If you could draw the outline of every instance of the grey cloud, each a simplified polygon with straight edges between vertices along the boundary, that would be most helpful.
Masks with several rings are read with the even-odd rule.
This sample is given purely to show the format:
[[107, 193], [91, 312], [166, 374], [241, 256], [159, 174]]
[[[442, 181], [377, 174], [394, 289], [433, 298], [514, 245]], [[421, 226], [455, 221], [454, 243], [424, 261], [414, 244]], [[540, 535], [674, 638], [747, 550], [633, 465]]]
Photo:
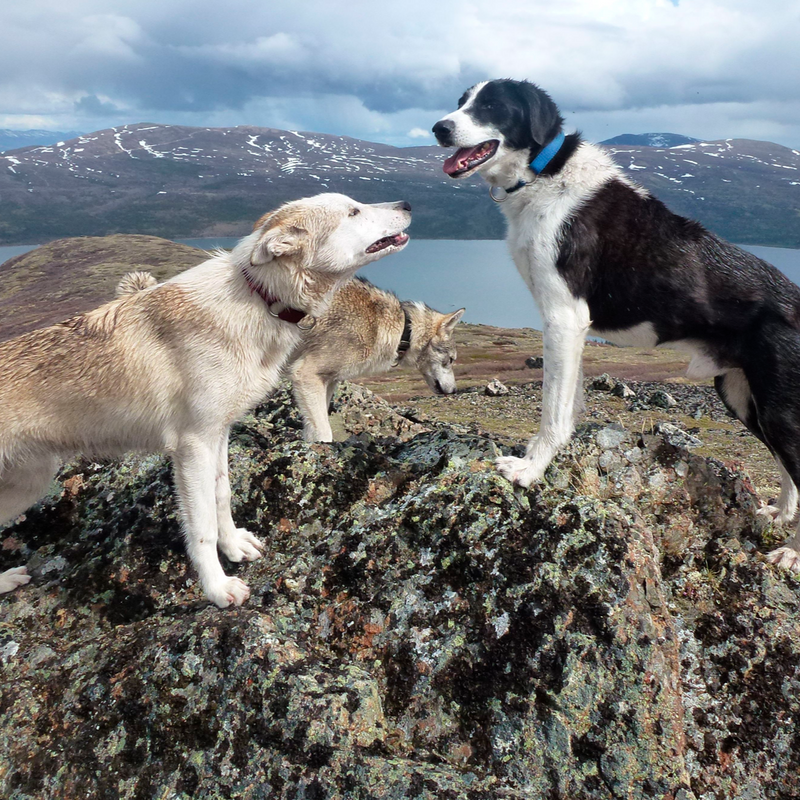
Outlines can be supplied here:
[[[53, 0], [31, 0], [36, 13], [15, 9], [0, 31], [0, 92], [5, 97], [40, 94], [43, 102], [54, 93], [64, 93], [65, 105], [84, 117], [107, 118], [123, 107], [129, 115], [172, 117], [230, 112], [232, 118], [266, 99], [308, 109], [307, 101], [350, 96], [388, 121], [411, 109], [420, 109], [419, 127], [429, 127], [423, 114], [451, 108], [464, 89], [478, 80], [494, 77], [526, 77], [543, 84], [569, 114], [645, 108], [800, 99], [795, 77], [798, 58], [794, 41], [786, 24], [788, 3], [772, 2], [775, 20], [759, 12], [754, 0], [697, 0], [690, 9], [676, 1], [657, 10], [664, 24], [640, 25], [641, 2], [621, 0], [616, 11], [582, 0], [566, 0], [557, 7], [536, 0], [505, 3], [500, 14], [496, 3], [478, 0], [471, 6], [450, 0], [438, 4], [407, 0], [402, 8], [359, 2], [335, 5], [327, 0], [308, 0], [282, 5], [247, 0], [232, 5], [206, 2], [139, 0], [119, 6], [119, 14], [110, 14], [102, 0], [75, 0], [68, 13]], [[684, 29], [677, 23], [699, 13], [696, 25]], [[759, 27], [754, 34], [747, 28], [748, 11]], [[15, 113], [7, 101], [3, 113]]]
[[99, 116], [105, 114], [112, 114], [119, 113], [120, 109], [112, 103], [101, 101], [95, 94], [82, 96], [75, 104], [75, 109], [78, 114], [89, 116]]

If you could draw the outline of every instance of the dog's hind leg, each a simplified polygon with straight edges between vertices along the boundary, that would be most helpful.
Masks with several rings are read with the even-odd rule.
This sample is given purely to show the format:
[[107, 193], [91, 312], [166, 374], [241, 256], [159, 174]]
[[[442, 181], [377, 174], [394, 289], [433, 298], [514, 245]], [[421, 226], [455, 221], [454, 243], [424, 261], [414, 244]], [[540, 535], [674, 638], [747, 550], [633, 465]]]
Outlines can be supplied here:
[[308, 442], [332, 442], [333, 437], [328, 415], [328, 398], [326, 382], [313, 366], [301, 362], [293, 373], [293, 392], [296, 403], [303, 417], [304, 423], [304, 440]]
[[231, 492], [228, 467], [228, 431], [221, 440], [217, 456], [217, 467], [215, 487], [217, 510], [218, 538], [218, 545], [221, 552], [232, 562], [251, 561], [258, 559], [263, 554], [264, 544], [253, 534], [245, 528], [237, 528], [233, 520], [231, 512]]
[[224, 608], [231, 604], [240, 605], [248, 599], [250, 592], [246, 584], [237, 577], [229, 577], [223, 571], [217, 552], [218, 537], [216, 483], [220, 446], [220, 435], [210, 441], [195, 435], [183, 435], [173, 455], [176, 490], [180, 504], [188, 556], [195, 568], [206, 596], [219, 607]]
[[771, 518], [777, 525], [784, 525], [791, 522], [796, 515], [798, 504], [798, 490], [793, 480], [778, 458], [775, 459], [781, 476], [781, 492], [775, 505], [766, 503], [755, 513]]
[[329, 415], [334, 412], [334, 396], [339, 382], [333, 378], [327, 383], [326, 392], [326, 403], [328, 416]]
[[785, 524], [792, 521], [796, 514], [798, 505], [798, 491], [795, 483], [776, 452], [766, 439], [759, 420], [755, 402], [747, 379], [742, 369], [732, 369], [723, 375], [715, 377], [715, 387], [724, 404], [748, 429], [756, 437], [770, 449], [778, 467], [781, 479], [781, 491], [776, 505], [765, 504], [756, 513], [772, 518], [776, 524]]
[[577, 386], [581, 370], [581, 358], [590, 321], [588, 306], [582, 301], [573, 301], [562, 306], [544, 323], [544, 377], [542, 393], [542, 416], [539, 432], [529, 441], [524, 458], [510, 456], [498, 458], [495, 463], [499, 471], [514, 484], [526, 487], [541, 479], [548, 465], [557, 452], [569, 439], [574, 429], [574, 418]]
[[576, 383], [575, 397], [573, 403], [573, 426], [582, 418], [586, 411], [584, 387], [583, 382], [583, 368], [582, 361], [579, 365], [578, 375]]
[[60, 460], [57, 456], [49, 455], [9, 464], [0, 474], [0, 524], [13, 520], [45, 494], [60, 465]]
[[[0, 477], [0, 523], [11, 521], [21, 514], [45, 494], [59, 467], [60, 461], [56, 456], [46, 456], [40, 458], [12, 464], [6, 468]], [[0, 574], [0, 594], [9, 592], [31, 581], [24, 566], [10, 569]]]
[[[800, 394], [796, 374], [797, 355], [800, 351], [800, 333], [784, 326], [774, 326], [762, 332], [764, 347], [758, 347], [758, 340], [752, 344], [759, 355], [750, 366], [747, 376], [758, 426], [763, 440], [780, 464], [783, 482], [777, 518], [786, 522], [793, 517], [797, 503], [797, 487], [800, 482]], [[767, 558], [771, 563], [800, 574], [800, 528], [784, 545], [767, 554]], [[747, 424], [756, 435], [755, 425]]]

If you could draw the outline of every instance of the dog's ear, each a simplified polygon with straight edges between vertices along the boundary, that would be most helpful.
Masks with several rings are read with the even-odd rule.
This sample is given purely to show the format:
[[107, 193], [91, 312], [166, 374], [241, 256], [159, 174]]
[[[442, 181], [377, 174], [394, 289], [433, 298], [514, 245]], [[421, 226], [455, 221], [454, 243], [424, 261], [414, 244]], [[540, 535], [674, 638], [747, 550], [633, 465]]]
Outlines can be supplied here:
[[519, 81], [517, 85], [517, 89], [528, 112], [528, 122], [531, 136], [535, 144], [543, 146], [556, 135], [563, 125], [563, 120], [556, 105], [547, 93], [534, 84], [526, 81]]
[[263, 231], [251, 254], [250, 263], [254, 266], [266, 264], [274, 259], [297, 254], [303, 249], [306, 231], [298, 226], [286, 223], [271, 225], [267, 222]]
[[451, 337], [457, 324], [461, 319], [465, 312], [465, 308], [462, 308], [451, 314], [444, 316], [439, 326], [439, 332], [442, 337]]

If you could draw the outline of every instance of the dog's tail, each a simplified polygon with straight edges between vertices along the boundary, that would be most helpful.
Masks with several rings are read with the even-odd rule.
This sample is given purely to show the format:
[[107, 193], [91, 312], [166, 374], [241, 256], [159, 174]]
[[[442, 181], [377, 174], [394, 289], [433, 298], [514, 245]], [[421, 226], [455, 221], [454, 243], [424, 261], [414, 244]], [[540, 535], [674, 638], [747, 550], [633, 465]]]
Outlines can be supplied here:
[[117, 297], [133, 294], [137, 292], [157, 285], [157, 280], [150, 272], [144, 271], [134, 271], [125, 274], [116, 286], [116, 294]]

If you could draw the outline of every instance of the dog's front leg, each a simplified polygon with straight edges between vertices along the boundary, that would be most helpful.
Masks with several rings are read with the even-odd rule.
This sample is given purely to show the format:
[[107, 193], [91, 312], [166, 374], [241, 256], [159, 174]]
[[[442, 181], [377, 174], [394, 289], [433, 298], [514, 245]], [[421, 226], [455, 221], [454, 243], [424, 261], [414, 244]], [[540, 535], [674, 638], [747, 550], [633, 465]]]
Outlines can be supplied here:
[[588, 308], [585, 303], [576, 301], [544, 321], [544, 374], [542, 394], [542, 416], [539, 432], [529, 441], [524, 458], [510, 456], [498, 458], [496, 464], [499, 471], [514, 484], [527, 488], [533, 483], [541, 479], [548, 465], [557, 452], [569, 439], [574, 429], [574, 417], [581, 404], [578, 394], [578, 383], [581, 378], [581, 360], [586, 334], [590, 326]]
[[293, 374], [293, 390], [295, 401], [303, 417], [304, 425], [304, 441], [309, 442], [332, 442], [333, 438], [329, 418], [329, 401], [326, 383], [313, 366], [301, 362]]
[[217, 552], [218, 529], [215, 485], [220, 447], [219, 436], [210, 441], [194, 435], [182, 436], [173, 456], [176, 487], [180, 504], [188, 555], [197, 572], [206, 596], [219, 607], [224, 608], [231, 604], [240, 605], [248, 599], [250, 592], [246, 584], [238, 578], [227, 576], [222, 569]]
[[228, 441], [229, 433], [227, 429], [221, 440], [217, 455], [217, 466], [215, 486], [217, 510], [218, 536], [218, 547], [231, 562], [252, 561], [261, 557], [265, 546], [257, 537], [245, 528], [237, 528], [233, 520], [231, 510], [231, 493], [228, 466]]

